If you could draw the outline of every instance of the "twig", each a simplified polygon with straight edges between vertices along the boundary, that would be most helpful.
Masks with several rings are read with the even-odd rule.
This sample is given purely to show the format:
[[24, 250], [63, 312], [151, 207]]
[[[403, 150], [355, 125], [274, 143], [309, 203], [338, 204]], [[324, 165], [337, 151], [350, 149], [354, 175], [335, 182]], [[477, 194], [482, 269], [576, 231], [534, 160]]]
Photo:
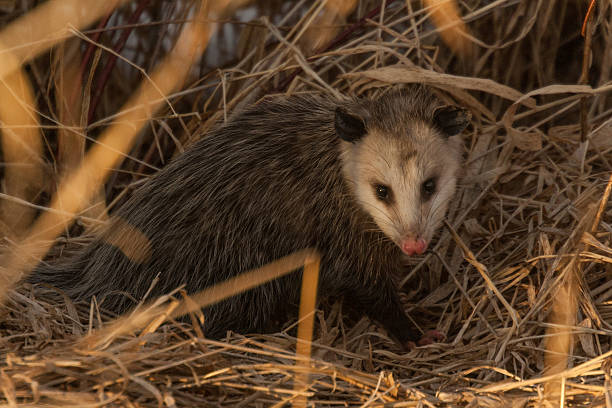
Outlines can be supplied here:
[[[357, 22], [353, 24], [346, 29], [332, 40], [328, 45], [324, 46], [321, 50], [317, 50], [315, 54], [325, 53], [335, 48], [347, 40], [351, 34], [352, 34], [357, 30], [365, 25], [367, 21], [375, 17], [382, 9], [382, 5], [379, 5], [371, 10]], [[276, 92], [283, 92], [294, 79], [298, 75], [303, 71], [302, 68], [298, 68], [290, 74], [281, 83], [276, 90]], [[385, 8], [388, 7], [396, 1], [393, 0], [386, 3]], [[313, 57], [309, 57], [306, 61], [310, 61]]]
[[[595, 0], [592, 0], [590, 4], [583, 24], [581, 33], [583, 37], [585, 37], [582, 62], [582, 69], [579, 84], [584, 85], [588, 83], [589, 75], [589, 68], [591, 55], [592, 41], [592, 32], [591, 25], [593, 17], [593, 11], [595, 4]], [[588, 109], [587, 102], [588, 96], [581, 97], [580, 110], [581, 138], [581, 142], [586, 142], [588, 131]]]

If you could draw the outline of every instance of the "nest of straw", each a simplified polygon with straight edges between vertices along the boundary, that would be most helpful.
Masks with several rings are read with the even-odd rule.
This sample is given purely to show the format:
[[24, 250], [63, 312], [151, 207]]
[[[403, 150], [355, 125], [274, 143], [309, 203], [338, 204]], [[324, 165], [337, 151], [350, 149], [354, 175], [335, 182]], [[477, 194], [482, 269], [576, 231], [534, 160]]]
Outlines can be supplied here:
[[[32, 84], [29, 100], [38, 121], [11, 123], [2, 115], [3, 188], [0, 218], [4, 270], [0, 327], [0, 403], [4, 406], [281, 406], [285, 405], [435, 407], [612, 406], [610, 371], [612, 360], [612, 209], [608, 206], [612, 169], [612, 4], [602, 1], [585, 2], [566, 0], [454, 0], [442, 15], [435, 1], [280, 2], [208, 2], [207, 30], [216, 32], [181, 84], [169, 84], [162, 100], [104, 182], [76, 211], [77, 216], [43, 244], [51, 259], [81, 245], [134, 188], [232, 112], [268, 94], [309, 91], [353, 95], [373, 94], [388, 86], [416, 82], [430, 84], [446, 101], [470, 108], [474, 122], [464, 134], [465, 171], [446, 223], [430, 253], [416, 260], [409, 274], [400, 278], [408, 313], [423, 315], [426, 326], [447, 333], [445, 342], [404, 352], [367, 318], [348, 318], [338, 303], [316, 313], [311, 359], [305, 363], [297, 353], [293, 327], [274, 335], [242, 335], [229, 333], [223, 341], [208, 340], [194, 317], [192, 322], [158, 319], [141, 326], [109, 333], [117, 318], [93, 304], [76, 304], [53, 288], [33, 287], [10, 278], [11, 260], [27, 258], [22, 237], [53, 205], [52, 198], [63, 181], [113, 125], [124, 119], [120, 113], [173, 48], [194, 15], [195, 1], [136, 0], [105, 11], [95, 20], [74, 25], [50, 50], [16, 37], [23, 18], [32, 15], [37, 1], [0, 1], [0, 44], [16, 56], [23, 80]], [[22, 156], [26, 172], [10, 161], [10, 131], [38, 154]], [[162, 312], [177, 305], [170, 296], [156, 303]], [[18, 53], [35, 49], [36, 58]], [[34, 134], [19, 133], [22, 128], [35, 129]], [[14, 74], [0, 70], [3, 81]]]

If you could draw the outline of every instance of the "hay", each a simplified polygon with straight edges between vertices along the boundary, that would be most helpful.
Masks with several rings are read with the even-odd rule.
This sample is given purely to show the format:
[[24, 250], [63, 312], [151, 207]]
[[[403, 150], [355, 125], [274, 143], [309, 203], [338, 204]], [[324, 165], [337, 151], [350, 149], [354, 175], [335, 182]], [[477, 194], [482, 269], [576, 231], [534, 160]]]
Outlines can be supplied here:
[[[124, 152], [125, 160], [83, 208], [76, 206], [77, 224], [64, 228], [51, 257], [82, 244], [81, 231], [93, 231], [104, 217], [99, 201], [105, 197], [112, 211], [132, 189], [209, 129], [215, 121], [230, 118], [233, 111], [271, 93], [312, 91], [356, 95], [374, 94], [394, 83], [424, 82], [437, 89], [445, 100], [470, 108], [474, 123], [464, 135], [465, 171], [445, 226], [427, 256], [412, 260], [413, 269], [401, 278], [407, 309], [424, 331], [435, 327], [448, 335], [444, 343], [430, 345], [405, 353], [368, 319], [351, 320], [337, 303], [317, 315], [308, 378], [290, 328], [276, 335], [229, 335], [223, 342], [205, 339], [195, 314], [191, 324], [176, 320], [121, 334], [101, 344], [83, 341], [110, 326], [115, 317], [93, 304], [75, 304], [53, 289], [22, 285], [1, 291], [8, 296], [0, 312], [0, 403], [4, 406], [280, 406], [297, 401], [320, 406], [491, 406], [612, 406], [610, 375], [612, 356], [612, 209], [607, 205], [612, 181], [612, 4], [596, 1], [583, 38], [580, 34], [589, 4], [570, 0], [468, 0], [456, 2], [465, 24], [437, 16], [452, 27], [436, 27], [428, 17], [437, 2], [388, 1], [381, 4], [363, 0], [350, 7], [325, 7], [322, 2], [261, 2], [217, 18], [220, 27], [180, 91], [170, 91], [161, 110], [152, 113], [152, 120]], [[27, 71], [35, 93], [46, 161], [44, 187], [28, 199], [39, 213], [56, 189], [62, 168], [75, 168], [87, 146], [61, 137], [72, 129], [94, 141], [123, 119], [118, 111], [172, 46], [192, 12], [192, 1], [133, 1], [102, 19], [97, 27], [76, 31], [79, 69], [68, 70], [71, 48], [47, 50], [37, 42], [32, 46], [38, 59], [19, 48], [19, 63], [27, 58]], [[31, 11], [34, 2], [0, 2], [0, 27]], [[0, 222], [5, 254], [14, 254], [20, 243], [7, 222]], [[80, 72], [77, 96], [58, 78]], [[439, 34], [440, 29], [464, 40], [449, 45], [461, 54], [452, 53]], [[156, 305], [170, 316], [177, 302], [167, 297]], [[131, 29], [127, 43], [118, 36]], [[54, 151], [69, 150], [56, 159]]]

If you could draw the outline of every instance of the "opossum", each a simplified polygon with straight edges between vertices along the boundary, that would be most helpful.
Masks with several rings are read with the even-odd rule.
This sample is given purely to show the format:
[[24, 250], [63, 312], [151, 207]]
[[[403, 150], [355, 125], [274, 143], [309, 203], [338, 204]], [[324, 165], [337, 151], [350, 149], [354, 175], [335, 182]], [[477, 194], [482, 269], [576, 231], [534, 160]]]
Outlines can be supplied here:
[[[104, 232], [69, 260], [53, 265], [39, 264], [29, 281], [44, 282], [64, 290], [74, 300], [88, 300], [94, 295], [104, 308], [118, 312], [127, 311], [148, 292], [155, 277], [159, 277], [148, 298], [165, 294], [182, 285], [190, 294], [305, 248], [314, 248], [322, 255], [318, 297], [338, 297], [381, 324], [391, 336], [404, 345], [418, 340], [412, 323], [403, 309], [392, 275], [405, 267], [401, 255], [422, 254], [442, 220], [455, 191], [462, 153], [454, 137], [468, 125], [470, 116], [466, 110], [444, 105], [423, 86], [388, 91], [378, 98], [337, 100], [320, 95], [268, 96], [210, 132], [134, 191], [130, 198], [116, 211]], [[282, 315], [298, 298], [302, 273], [295, 272], [287, 276], [225, 300], [204, 309], [206, 335], [212, 338], [223, 337], [228, 329], [242, 334], [275, 330], [271, 317]]]

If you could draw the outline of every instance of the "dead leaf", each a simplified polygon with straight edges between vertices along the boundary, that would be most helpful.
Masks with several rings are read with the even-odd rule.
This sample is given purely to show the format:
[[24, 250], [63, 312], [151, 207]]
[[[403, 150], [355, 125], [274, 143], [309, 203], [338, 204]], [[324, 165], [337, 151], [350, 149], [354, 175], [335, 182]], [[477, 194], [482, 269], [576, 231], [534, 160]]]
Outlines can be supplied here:
[[449, 86], [464, 89], [480, 91], [495, 95], [514, 102], [523, 104], [528, 107], [532, 108], [536, 106], [535, 100], [524, 95], [520, 92], [512, 88], [489, 79], [460, 76], [440, 73], [415, 66], [396, 65], [360, 72], [343, 74], [343, 77], [350, 78], [354, 78], [365, 77], [371, 79], [389, 83], [420, 83], [442, 87]]
[[518, 148], [524, 151], [538, 151], [542, 149], [542, 137], [540, 133], [536, 131], [530, 132], [524, 132], [514, 128], [510, 127], [507, 128], [508, 134], [512, 143]]

